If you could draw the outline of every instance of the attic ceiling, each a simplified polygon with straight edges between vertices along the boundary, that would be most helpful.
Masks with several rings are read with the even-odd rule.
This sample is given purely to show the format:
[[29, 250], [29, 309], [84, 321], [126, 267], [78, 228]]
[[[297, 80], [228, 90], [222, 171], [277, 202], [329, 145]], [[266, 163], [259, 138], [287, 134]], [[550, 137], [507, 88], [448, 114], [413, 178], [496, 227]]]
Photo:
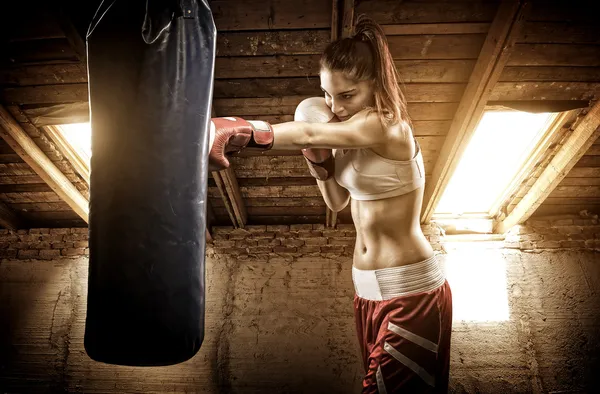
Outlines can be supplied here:
[[[362, 1], [284, 0], [246, 1], [209, 1], [218, 31], [213, 108], [215, 116], [239, 116], [276, 123], [292, 120], [295, 107], [305, 97], [320, 95], [317, 66], [320, 53], [331, 39], [347, 34], [353, 16], [365, 13], [383, 25], [403, 83], [415, 134], [422, 148], [428, 180], [423, 216], [427, 219], [463, 150], [478, 113], [488, 104], [527, 108], [576, 108], [523, 180], [505, 202], [498, 220], [503, 220], [535, 185], [541, 174], [586, 117], [600, 94], [600, 23], [589, 2], [565, 1], [502, 2], [496, 1], [404, 1], [380, 0]], [[2, 18], [0, 62], [0, 104], [19, 127], [71, 184], [67, 193], [49, 180], [47, 167], [35, 163], [5, 131], [0, 142], [0, 224], [6, 228], [55, 227], [86, 227], [86, 219], [72, 207], [78, 198], [89, 199], [89, 186], [43, 129], [44, 121], [36, 115], [39, 108], [60, 106], [61, 110], [85, 119], [87, 95], [84, 32], [98, 2], [64, 1], [32, 6], [14, 1], [0, 5]], [[232, 158], [232, 169], [212, 174], [209, 180], [209, 215], [214, 225], [322, 223], [330, 226], [351, 221], [349, 207], [336, 215], [328, 211], [299, 151], [269, 151], [257, 156], [244, 152]], [[579, 154], [567, 173], [556, 180], [553, 191], [538, 201], [533, 215], [575, 213], [584, 210], [600, 213], [600, 141], [596, 141], [596, 124]], [[593, 125], [597, 118], [595, 111], [587, 119]]]

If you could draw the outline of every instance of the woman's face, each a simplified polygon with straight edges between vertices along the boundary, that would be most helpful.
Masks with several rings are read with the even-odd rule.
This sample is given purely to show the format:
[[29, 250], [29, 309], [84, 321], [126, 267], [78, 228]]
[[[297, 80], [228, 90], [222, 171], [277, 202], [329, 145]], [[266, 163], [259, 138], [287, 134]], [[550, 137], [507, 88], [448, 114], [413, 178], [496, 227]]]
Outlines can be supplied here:
[[331, 71], [323, 68], [320, 73], [321, 88], [325, 94], [326, 102], [334, 114], [338, 117], [340, 121], [345, 121], [366, 107], [373, 105], [374, 99], [374, 91], [372, 82], [368, 81], [354, 81], [348, 78], [342, 73], [338, 71]]

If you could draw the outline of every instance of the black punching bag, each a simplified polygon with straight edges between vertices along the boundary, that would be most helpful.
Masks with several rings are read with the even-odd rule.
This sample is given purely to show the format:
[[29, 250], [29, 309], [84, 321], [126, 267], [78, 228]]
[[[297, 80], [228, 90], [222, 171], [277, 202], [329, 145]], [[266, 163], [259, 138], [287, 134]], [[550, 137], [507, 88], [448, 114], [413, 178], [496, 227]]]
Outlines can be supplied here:
[[117, 0], [102, 2], [87, 33], [88, 65], [92, 139], [89, 232], [89, 281], [84, 345], [89, 356], [94, 360], [112, 364], [146, 366], [169, 365], [188, 360], [199, 350], [204, 335], [205, 269], [205, 242], [208, 158], [208, 135], [213, 86], [216, 34], [213, 18], [206, 0]]

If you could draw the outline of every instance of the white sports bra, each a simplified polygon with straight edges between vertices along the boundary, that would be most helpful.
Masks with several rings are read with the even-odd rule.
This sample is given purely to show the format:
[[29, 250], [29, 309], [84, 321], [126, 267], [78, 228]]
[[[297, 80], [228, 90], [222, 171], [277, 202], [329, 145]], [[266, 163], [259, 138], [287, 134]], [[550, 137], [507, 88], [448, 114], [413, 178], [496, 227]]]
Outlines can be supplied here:
[[335, 158], [335, 180], [343, 187], [349, 190], [351, 197], [356, 200], [375, 200], [393, 197], [408, 193], [424, 185], [425, 175], [423, 159], [419, 144], [415, 141], [416, 149], [415, 156], [411, 159], [406, 161], [392, 160], [381, 156], [369, 148], [346, 150], [337, 150]]

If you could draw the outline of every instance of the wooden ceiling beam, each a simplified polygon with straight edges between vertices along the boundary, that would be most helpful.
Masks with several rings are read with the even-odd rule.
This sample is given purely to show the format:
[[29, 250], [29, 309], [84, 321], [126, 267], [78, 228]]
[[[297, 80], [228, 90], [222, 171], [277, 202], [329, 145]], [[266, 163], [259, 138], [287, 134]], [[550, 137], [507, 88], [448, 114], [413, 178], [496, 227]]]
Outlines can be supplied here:
[[505, 219], [495, 225], [494, 232], [504, 233], [517, 224], [522, 223], [528, 219], [560, 183], [600, 135], [600, 100], [592, 107], [576, 126], [548, 165], [530, 189]]
[[64, 201], [87, 223], [89, 214], [89, 202], [68, 179], [44, 153], [29, 136], [4, 106], [0, 105], [0, 135], [11, 147], [50, 187], [60, 198]]
[[442, 195], [445, 190], [480, 119], [491, 92], [508, 60], [525, 19], [525, 15], [529, 7], [529, 2], [522, 0], [511, 0], [501, 2], [489, 31], [453, 119], [448, 133], [435, 165], [432, 175], [426, 184], [421, 220], [422, 224], [429, 222]]

